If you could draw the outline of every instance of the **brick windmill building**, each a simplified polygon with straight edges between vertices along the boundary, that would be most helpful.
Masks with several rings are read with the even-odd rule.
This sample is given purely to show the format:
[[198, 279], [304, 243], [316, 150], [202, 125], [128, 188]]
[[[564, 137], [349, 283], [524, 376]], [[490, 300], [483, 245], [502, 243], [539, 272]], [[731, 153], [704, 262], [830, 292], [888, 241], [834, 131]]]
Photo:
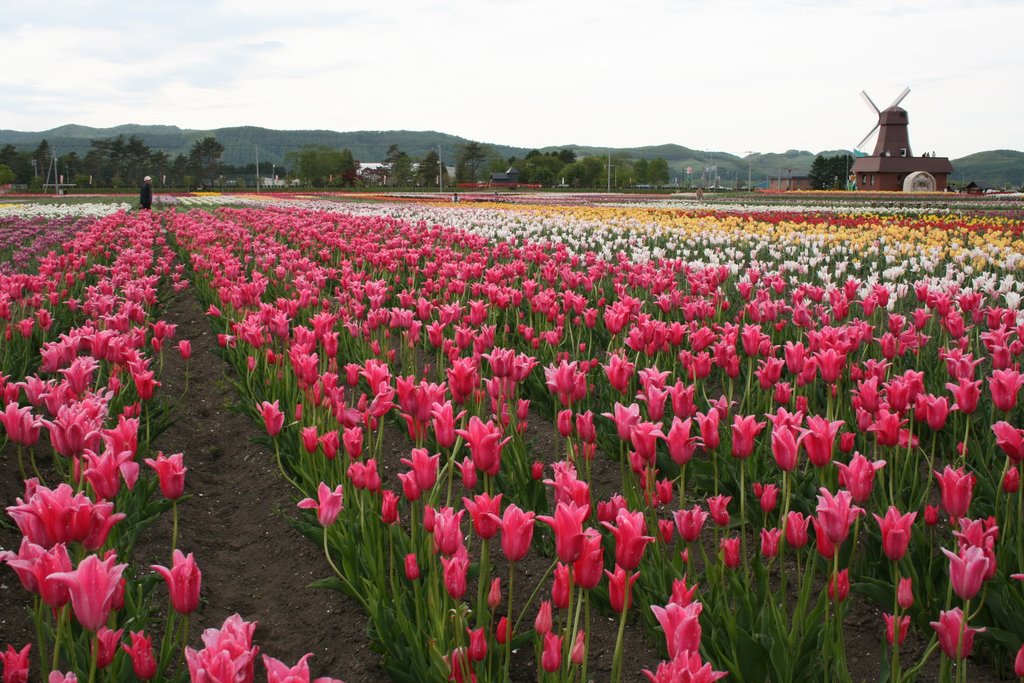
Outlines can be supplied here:
[[946, 190], [948, 175], [954, 170], [948, 158], [925, 155], [918, 157], [913, 156], [908, 137], [908, 113], [898, 105], [911, 90], [907, 87], [886, 110], [880, 110], [863, 90], [861, 95], [878, 116], [878, 121], [874, 127], [857, 146], [861, 146], [878, 130], [877, 140], [872, 155], [859, 157], [855, 160], [851, 170], [858, 190], [877, 191], [898, 191], [913, 192]]

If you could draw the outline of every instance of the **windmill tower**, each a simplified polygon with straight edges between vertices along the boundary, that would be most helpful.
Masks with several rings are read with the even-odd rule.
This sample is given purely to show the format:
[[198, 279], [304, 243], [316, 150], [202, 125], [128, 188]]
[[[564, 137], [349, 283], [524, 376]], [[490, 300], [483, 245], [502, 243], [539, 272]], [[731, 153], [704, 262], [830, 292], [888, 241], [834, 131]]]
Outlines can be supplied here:
[[910, 91], [908, 86], [885, 110], [880, 110], [866, 92], [862, 91], [861, 96], [878, 117], [876, 124], [855, 148], [860, 149], [877, 131], [877, 138], [872, 156], [867, 156], [855, 151], [858, 156], [851, 169], [858, 189], [878, 191], [945, 191], [948, 174], [952, 172], [952, 166], [948, 158], [941, 158], [926, 154], [920, 157], [913, 156], [909, 141], [907, 111], [899, 106]]
[[908, 128], [908, 116], [906, 110], [898, 106], [910, 91], [909, 86], [884, 110], [879, 110], [865, 91], [861, 92], [862, 99], [877, 113], [878, 120], [875, 125], [855, 148], [859, 149], [878, 131], [877, 139], [872, 156], [885, 156], [888, 151], [890, 156], [894, 150], [899, 150], [902, 156], [912, 156], [909, 143]]

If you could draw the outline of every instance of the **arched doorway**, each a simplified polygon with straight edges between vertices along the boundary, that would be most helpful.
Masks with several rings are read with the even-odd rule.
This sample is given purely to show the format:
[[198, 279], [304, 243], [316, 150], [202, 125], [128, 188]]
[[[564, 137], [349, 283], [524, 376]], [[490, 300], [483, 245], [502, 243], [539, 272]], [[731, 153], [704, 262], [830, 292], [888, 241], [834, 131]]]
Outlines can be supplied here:
[[909, 174], [903, 182], [903, 192], [935, 192], [937, 187], [936, 179], [929, 173], [923, 171], [920, 171]]

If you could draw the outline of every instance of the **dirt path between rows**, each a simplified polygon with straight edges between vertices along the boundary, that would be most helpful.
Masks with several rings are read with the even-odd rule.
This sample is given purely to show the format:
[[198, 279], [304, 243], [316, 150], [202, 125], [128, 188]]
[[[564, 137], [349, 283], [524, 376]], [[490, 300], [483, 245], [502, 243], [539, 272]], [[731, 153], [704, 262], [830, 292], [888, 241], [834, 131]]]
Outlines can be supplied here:
[[[161, 319], [177, 326], [176, 341], [165, 352], [162, 395], [173, 402], [185, 388], [185, 366], [176, 349], [177, 340], [190, 339], [192, 346], [187, 394], [178, 406], [176, 422], [157, 438], [153, 446], [167, 454], [183, 452], [186, 468], [186, 493], [192, 497], [180, 505], [179, 549], [193, 553], [202, 573], [202, 605], [192, 619], [190, 643], [199, 648], [203, 629], [220, 627], [226, 617], [237, 612], [246, 620], [259, 622], [254, 637], [262, 652], [291, 665], [307, 652], [315, 654], [309, 664], [314, 677], [330, 675], [350, 683], [367, 683], [389, 680], [366, 634], [367, 619], [355, 602], [338, 592], [305, 588], [310, 582], [329, 576], [331, 572], [319, 548], [291, 526], [287, 519], [298, 516], [295, 494], [277, 471], [272, 452], [252, 440], [259, 436], [259, 425], [230, 407], [240, 399], [225, 374], [233, 371], [216, 353], [216, 336], [194, 296], [187, 291], [177, 296], [162, 313]], [[170, 514], [151, 528], [135, 553], [139, 567], [155, 563], [169, 566]]]

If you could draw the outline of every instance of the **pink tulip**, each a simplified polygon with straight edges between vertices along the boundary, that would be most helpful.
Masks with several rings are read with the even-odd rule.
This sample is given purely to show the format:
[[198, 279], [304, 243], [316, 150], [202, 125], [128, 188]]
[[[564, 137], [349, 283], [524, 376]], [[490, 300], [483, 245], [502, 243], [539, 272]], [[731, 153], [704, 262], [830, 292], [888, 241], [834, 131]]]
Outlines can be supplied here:
[[33, 446], [38, 440], [43, 421], [33, 415], [31, 406], [20, 407], [16, 402], [9, 402], [0, 414], [0, 421], [7, 433], [7, 437], [16, 444], [23, 446]]
[[852, 497], [849, 491], [839, 491], [834, 495], [822, 486], [818, 498], [817, 515], [816, 519], [822, 531], [831, 543], [838, 546], [845, 542], [855, 518], [864, 513], [863, 509], [852, 504]]
[[707, 501], [709, 510], [712, 518], [716, 525], [723, 527], [727, 526], [730, 520], [730, 516], [728, 510], [728, 506], [733, 497], [720, 494], [708, 498]]
[[883, 551], [890, 560], [897, 562], [904, 556], [907, 550], [911, 535], [912, 526], [917, 514], [913, 512], [902, 514], [893, 506], [889, 506], [884, 519], [876, 514], [873, 515], [879, 525], [881, 531]]
[[730, 538], [724, 538], [720, 539], [720, 549], [722, 553], [724, 565], [730, 569], [734, 569], [739, 566], [741, 560], [740, 553], [740, 537], [732, 537]]
[[958, 661], [964, 658], [969, 657], [973, 646], [973, 641], [975, 633], [986, 630], [967, 627], [966, 619], [961, 609], [957, 607], [950, 610], [940, 612], [939, 621], [929, 623], [937, 633], [940, 646], [947, 657]]
[[1012, 411], [1016, 405], [1019, 390], [1024, 384], [1024, 374], [1010, 368], [999, 370], [994, 370], [989, 380], [989, 385], [993, 402], [998, 409], [1007, 412]]
[[417, 489], [423, 493], [432, 489], [437, 479], [440, 454], [429, 455], [429, 450], [422, 448], [413, 448], [410, 453], [410, 458], [402, 458], [401, 462], [410, 467], [415, 477]]
[[949, 560], [950, 581], [956, 594], [965, 601], [970, 600], [977, 595], [986, 576], [990, 561], [983, 548], [973, 546], [961, 550], [958, 554], [942, 547], [942, 551]]
[[142, 680], [150, 680], [156, 676], [157, 670], [157, 665], [152, 645], [152, 639], [143, 632], [130, 632], [131, 646], [122, 645], [122, 649], [129, 654], [132, 661], [133, 671], [136, 677]]
[[645, 546], [655, 538], [645, 535], [646, 521], [643, 512], [631, 512], [621, 508], [617, 514], [615, 525], [606, 522], [602, 523], [612, 534], [615, 539], [615, 563], [628, 571], [635, 569], [640, 563]]
[[805, 517], [802, 513], [795, 511], [790, 511], [787, 516], [785, 527], [785, 535], [787, 544], [795, 549], [802, 548], [808, 541], [808, 527], [812, 517]]
[[29, 679], [29, 675], [31, 643], [26, 645], [19, 651], [15, 650], [13, 646], [8, 643], [6, 652], [0, 652], [0, 661], [3, 665], [3, 683], [27, 683]]
[[886, 465], [885, 460], [870, 461], [857, 451], [852, 458], [849, 464], [835, 463], [839, 470], [839, 484], [847, 489], [850, 493], [854, 502], [863, 503], [867, 501], [870, 496], [876, 472]]
[[552, 527], [555, 537], [555, 551], [560, 561], [567, 564], [575, 561], [581, 553], [584, 540], [582, 529], [582, 523], [589, 515], [589, 506], [578, 507], [575, 502], [558, 502], [554, 516], [540, 516], [536, 518]]
[[697, 439], [691, 435], [691, 418], [682, 420], [678, 417], [674, 417], [668, 433], [665, 438], [670, 456], [675, 463], [681, 466], [690, 461], [698, 444]]
[[327, 527], [334, 523], [342, 508], [343, 488], [340, 484], [332, 491], [326, 483], [321, 482], [318, 487], [318, 501], [308, 497], [300, 501], [296, 506], [302, 509], [317, 509], [318, 522], [323, 526]]
[[1016, 464], [1024, 460], [1024, 429], [1017, 428], [1004, 421], [1000, 421], [993, 424], [991, 428], [996, 437], [996, 445]]
[[541, 665], [544, 670], [549, 673], [553, 673], [561, 667], [562, 657], [562, 649], [563, 637], [556, 635], [550, 631], [544, 634], [543, 641], [543, 648], [541, 656]]
[[448, 449], [454, 445], [456, 438], [455, 423], [464, 417], [466, 411], [460, 411], [456, 416], [451, 401], [446, 401], [442, 404], [436, 402], [431, 409], [433, 431], [439, 447]]
[[152, 569], [156, 571], [163, 577], [169, 588], [172, 607], [180, 614], [184, 615], [192, 612], [198, 607], [200, 595], [201, 579], [201, 572], [195, 562], [191, 552], [186, 556], [176, 548], [173, 552], [173, 561], [171, 569], [157, 565], [151, 565]]
[[760, 532], [761, 540], [761, 550], [762, 556], [769, 559], [777, 556], [779, 551], [779, 545], [782, 534], [782, 530], [777, 528], [768, 529], [763, 527]]
[[593, 528], [586, 528], [584, 532], [584, 539], [580, 555], [573, 564], [573, 578], [576, 585], [586, 590], [593, 589], [599, 584], [603, 574], [604, 563], [603, 558], [603, 546], [600, 532]]
[[[886, 638], [889, 645], [892, 646], [896, 637], [895, 633], [896, 629], [896, 620], [893, 614], [889, 613], [883, 613], [883, 619], [886, 629]], [[903, 645], [909, 629], [910, 621], [910, 617], [906, 615], [899, 617], [899, 627], [898, 644]]]
[[631, 575], [623, 568], [616, 565], [613, 573], [605, 570], [605, 574], [609, 580], [608, 590], [610, 605], [615, 612], [621, 613], [625, 610], [628, 610], [631, 605], [631, 594], [632, 586], [639, 577], [638, 572]]
[[198, 651], [186, 646], [185, 655], [192, 681], [230, 681], [240, 683], [251, 683], [254, 679], [255, 658], [259, 648], [252, 645], [252, 638], [257, 624], [253, 622], [245, 622], [237, 613], [227, 618], [220, 629], [207, 629], [202, 635], [203, 649]]
[[673, 512], [674, 520], [678, 531], [683, 540], [689, 543], [696, 541], [699, 537], [704, 523], [708, 516], [708, 513], [702, 510], [699, 505], [694, 505], [693, 507], [685, 510], [678, 510]]
[[476, 416], [472, 416], [469, 421], [467, 429], [457, 429], [455, 433], [464, 438], [469, 448], [475, 467], [479, 470], [491, 476], [495, 476], [499, 473], [502, 448], [509, 441], [511, 437], [502, 438], [502, 430], [491, 421], [485, 423]]
[[256, 407], [264, 421], [265, 428], [269, 437], [274, 437], [278, 435], [282, 429], [284, 424], [284, 413], [280, 410], [278, 399], [271, 403], [264, 401]]
[[794, 471], [798, 462], [799, 449], [802, 438], [797, 438], [795, 429], [788, 426], [781, 425], [773, 427], [771, 435], [771, 445], [773, 457], [780, 469], [786, 472]]
[[550, 600], [545, 600], [540, 603], [534, 623], [534, 629], [538, 635], [543, 636], [550, 632], [553, 626], [552, 606]]
[[485, 540], [492, 538], [497, 532], [501, 526], [500, 519], [497, 515], [500, 509], [502, 494], [498, 494], [493, 497], [488, 494], [484, 493], [476, 496], [472, 499], [463, 497], [464, 506], [469, 511], [476, 535]]
[[755, 439], [766, 426], [766, 422], [758, 422], [755, 415], [742, 416], [736, 415], [732, 426], [732, 456], [743, 460], [753, 453]]
[[955, 470], [947, 465], [942, 473], [934, 472], [940, 487], [942, 505], [951, 518], [959, 518], [966, 514], [970, 506], [975, 480], [974, 474], [966, 473], [961, 467]]
[[897, 591], [897, 602], [901, 609], [906, 610], [910, 609], [914, 603], [914, 599], [912, 585], [912, 579], [908, 577], [904, 577], [899, 580]]
[[47, 683], [78, 683], [78, 678], [76, 674], [72, 672], [64, 673], [57, 671], [51, 671], [47, 679]]
[[66, 585], [59, 582], [47, 582], [47, 577], [54, 573], [71, 572], [72, 563], [64, 543], [55, 544], [51, 549], [45, 549], [23, 537], [18, 554], [0, 551], [0, 562], [5, 561], [15, 571], [24, 587], [31, 592], [38, 593], [44, 602], [55, 610], [70, 602], [70, 592]]
[[19, 498], [16, 505], [7, 507], [8, 515], [12, 517], [24, 536], [32, 542], [45, 548], [49, 548], [58, 543], [80, 542], [87, 551], [96, 550], [103, 546], [111, 528], [125, 517], [125, 513], [113, 513], [113, 503], [106, 501], [94, 503], [83, 493], [75, 494], [71, 486], [63, 482], [53, 490], [41, 485], [34, 486], [24, 502]]
[[121, 644], [120, 640], [123, 633], [123, 629], [112, 630], [104, 626], [99, 629], [96, 634], [97, 648], [97, 668], [101, 669], [105, 668], [111, 664]]
[[808, 459], [815, 467], [824, 467], [831, 461], [836, 437], [840, 428], [845, 424], [843, 420], [830, 421], [823, 417], [814, 415], [807, 418], [807, 429], [801, 429], [801, 442], [808, 455]]
[[616, 402], [613, 409], [614, 413], [602, 413], [603, 416], [612, 420], [615, 424], [618, 437], [621, 441], [629, 441], [634, 427], [640, 422], [640, 416], [639, 407], [635, 403], [628, 406], [624, 406]]
[[162, 452], [158, 452], [156, 460], [146, 458], [145, 463], [157, 472], [162, 495], [169, 500], [175, 500], [183, 496], [185, 474], [188, 470], [183, 464], [183, 453], [177, 453], [166, 457]]
[[436, 550], [445, 556], [451, 557], [461, 551], [465, 551], [461, 522], [465, 513], [465, 509], [460, 510], [456, 513], [451, 507], [443, 507], [436, 511], [434, 519], [433, 534]]
[[961, 412], [967, 414], [973, 414], [977, 408], [977, 406], [980, 396], [980, 390], [981, 380], [972, 381], [966, 377], [961, 377], [956, 384], [948, 382], [945, 386], [953, 395], [956, 402], [956, 409]]
[[64, 584], [70, 592], [73, 610], [76, 618], [83, 628], [94, 633], [106, 623], [112, 608], [112, 604], [123, 572], [128, 564], [115, 564], [117, 558], [113, 555], [102, 561], [95, 555], [87, 555], [75, 571], [50, 574], [46, 581]]
[[850, 587], [848, 569], [844, 569], [831, 577], [827, 588], [827, 592], [829, 597], [837, 602], [843, 602], [847, 598]]
[[651, 609], [665, 634], [667, 650], [670, 659], [674, 659], [679, 653], [700, 651], [701, 629], [699, 619], [702, 609], [702, 604], [698, 602], [693, 602], [683, 606], [673, 603], [663, 606], [652, 605]]
[[[312, 657], [312, 653], [306, 653], [293, 667], [289, 667], [281, 661], [267, 655], [262, 655], [263, 664], [267, 672], [267, 683], [310, 683], [310, 674], [307, 660]], [[312, 683], [343, 683], [337, 679], [326, 677], [319, 677]]]

